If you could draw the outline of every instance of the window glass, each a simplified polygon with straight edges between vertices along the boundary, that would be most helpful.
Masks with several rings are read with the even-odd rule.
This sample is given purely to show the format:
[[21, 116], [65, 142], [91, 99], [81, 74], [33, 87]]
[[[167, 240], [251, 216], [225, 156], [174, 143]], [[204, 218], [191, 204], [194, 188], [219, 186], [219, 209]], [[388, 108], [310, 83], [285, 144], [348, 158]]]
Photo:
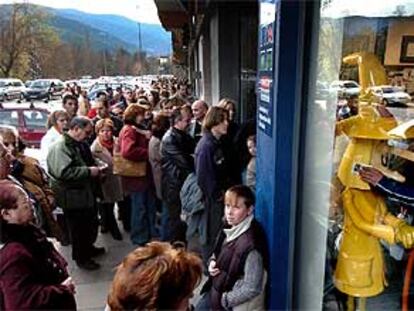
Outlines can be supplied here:
[[3, 110], [5, 111], [0, 111], [0, 124], [3, 125], [9, 125], [18, 127], [19, 124], [18, 119], [18, 115], [17, 111], [7, 110]]
[[[315, 310], [341, 310], [357, 308], [363, 310], [400, 310], [404, 276], [414, 239], [414, 107], [414, 1], [378, 1], [374, 2], [355, 0], [323, 0], [320, 6], [320, 16], [311, 54], [314, 61], [311, 65], [307, 109], [306, 133], [302, 145], [304, 152], [302, 172], [304, 181], [301, 186], [300, 251], [298, 273], [298, 307]], [[408, 308], [414, 308], [412, 303]]]
[[34, 130], [45, 129], [47, 121], [47, 113], [39, 111], [34, 110], [32, 111], [24, 111], [23, 114], [25, 122], [26, 128], [29, 130]]

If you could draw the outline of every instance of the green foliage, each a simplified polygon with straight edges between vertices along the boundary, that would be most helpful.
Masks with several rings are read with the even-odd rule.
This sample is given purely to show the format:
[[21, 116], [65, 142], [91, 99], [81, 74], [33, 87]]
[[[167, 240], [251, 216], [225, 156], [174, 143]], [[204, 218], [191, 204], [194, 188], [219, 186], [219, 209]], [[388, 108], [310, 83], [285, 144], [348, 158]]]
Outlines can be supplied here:
[[101, 50], [97, 50], [93, 43], [94, 34], [87, 31], [78, 31], [76, 39], [69, 43], [60, 39], [59, 34], [64, 35], [51, 25], [50, 19], [57, 18], [50, 14], [41, 7], [24, 3], [1, 6], [0, 17], [0, 77], [15, 77], [23, 79], [50, 78], [58, 78], [65, 80], [87, 75], [97, 76], [104, 75], [135, 75], [153, 73], [158, 73], [159, 65], [157, 57], [148, 57], [145, 52], [131, 52], [122, 47], [116, 47], [111, 50], [106, 49], [104, 44]]
[[21, 78], [26, 78], [32, 63], [30, 59], [35, 55], [39, 60], [47, 58], [48, 50], [53, 50], [54, 45], [58, 43], [59, 39], [55, 32], [47, 24], [48, 15], [42, 10], [35, 6], [30, 6], [24, 3], [15, 3], [9, 7], [0, 14], [0, 75], [6, 77], [13, 76]]

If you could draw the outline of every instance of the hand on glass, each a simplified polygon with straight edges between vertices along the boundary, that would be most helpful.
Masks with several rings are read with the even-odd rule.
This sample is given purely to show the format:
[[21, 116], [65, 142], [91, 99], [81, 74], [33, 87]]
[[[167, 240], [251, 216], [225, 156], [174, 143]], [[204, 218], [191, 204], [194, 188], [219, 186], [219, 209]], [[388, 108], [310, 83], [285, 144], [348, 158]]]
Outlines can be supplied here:
[[410, 226], [406, 223], [402, 223], [397, 229], [395, 238], [397, 242], [402, 244], [404, 248], [412, 248], [414, 245], [414, 227]]
[[359, 176], [360, 176], [362, 180], [374, 186], [376, 186], [378, 183], [383, 177], [383, 175], [379, 170], [372, 167], [369, 167], [363, 166], [359, 172]]
[[221, 271], [217, 268], [216, 267], [216, 262], [215, 260], [211, 260], [209, 264], [208, 269], [209, 274], [213, 277], [217, 276], [220, 272]]

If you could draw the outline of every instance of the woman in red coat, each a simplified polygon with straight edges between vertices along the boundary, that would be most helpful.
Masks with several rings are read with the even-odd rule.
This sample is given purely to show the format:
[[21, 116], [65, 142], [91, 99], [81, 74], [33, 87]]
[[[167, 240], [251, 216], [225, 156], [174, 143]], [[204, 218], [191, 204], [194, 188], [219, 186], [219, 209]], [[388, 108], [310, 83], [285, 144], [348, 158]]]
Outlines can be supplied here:
[[148, 160], [148, 148], [150, 132], [138, 128], [144, 119], [145, 109], [137, 104], [130, 104], [124, 113], [124, 126], [119, 135], [119, 146], [122, 157], [128, 160], [138, 162], [147, 161], [147, 172], [145, 177], [122, 177], [123, 190], [126, 194], [130, 194], [131, 198], [131, 241], [136, 245], [144, 245], [157, 235], [155, 224], [156, 211], [154, 187], [152, 174]]
[[2, 244], [0, 250], [0, 310], [76, 310], [76, 304], [74, 296], [75, 290], [74, 284], [68, 274], [66, 261], [55, 249], [53, 245], [47, 240], [45, 233], [32, 223], [34, 217], [32, 204], [24, 190], [10, 181], [2, 180], [0, 184], [0, 240]]

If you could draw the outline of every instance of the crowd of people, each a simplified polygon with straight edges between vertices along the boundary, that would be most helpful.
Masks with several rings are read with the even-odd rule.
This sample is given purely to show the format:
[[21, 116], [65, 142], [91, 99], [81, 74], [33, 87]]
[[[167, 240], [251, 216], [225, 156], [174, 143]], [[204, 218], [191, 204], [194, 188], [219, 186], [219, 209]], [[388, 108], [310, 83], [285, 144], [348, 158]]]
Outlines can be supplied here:
[[[62, 108], [51, 113], [47, 124], [48, 130], [41, 142], [41, 157], [39, 161], [24, 155], [24, 145], [13, 128], [0, 127], [0, 206], [1, 210], [0, 289], [0, 304], [5, 310], [22, 309], [75, 309], [74, 295], [75, 287], [66, 270], [66, 263], [45, 236], [54, 237], [64, 245], [72, 245], [72, 258], [80, 269], [95, 270], [101, 268], [94, 258], [107, 252], [104, 248], [95, 246], [99, 228], [102, 234], [110, 233], [114, 240], [122, 240], [124, 231], [138, 249], [126, 257], [117, 270], [108, 301], [111, 310], [143, 309], [165, 309], [186, 310], [191, 293], [201, 279], [202, 270], [209, 275], [209, 280], [203, 288], [204, 296], [197, 309], [229, 309], [253, 300], [255, 304], [263, 304], [262, 294], [266, 277], [264, 238], [253, 218], [255, 182], [255, 167], [256, 145], [254, 119], [240, 125], [236, 120], [236, 103], [226, 97], [214, 106], [193, 97], [187, 83], [164, 79], [152, 82], [150, 90], [121, 88], [114, 91], [110, 88], [97, 94], [96, 100], [91, 105], [85, 92], [77, 88], [66, 92], [63, 97]], [[184, 250], [190, 240], [196, 240], [201, 249], [202, 260], [197, 256]], [[117, 219], [122, 223], [123, 231], [119, 227]]]

